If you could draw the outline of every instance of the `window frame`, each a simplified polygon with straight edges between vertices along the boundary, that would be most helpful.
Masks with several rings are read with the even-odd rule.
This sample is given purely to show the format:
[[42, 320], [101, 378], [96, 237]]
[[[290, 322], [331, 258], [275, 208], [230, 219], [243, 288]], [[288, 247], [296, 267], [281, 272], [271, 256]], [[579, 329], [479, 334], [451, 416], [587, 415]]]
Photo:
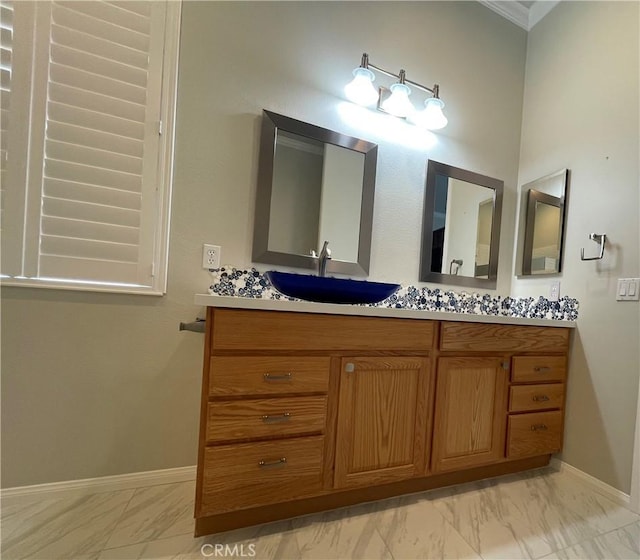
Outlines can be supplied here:
[[[161, 130], [159, 135], [156, 168], [156, 190], [159, 194], [156, 198], [153, 213], [155, 235], [153, 240], [152, 271], [152, 281], [150, 285], [37, 277], [0, 275], [0, 286], [5, 287], [16, 287], [39, 288], [161, 296], [166, 293], [167, 281], [174, 152], [180, 33], [182, 0], [166, 0], [166, 15], [164, 35], [160, 99], [160, 122]], [[42, 201], [42, 189], [25, 188], [21, 193], [23, 215], [20, 236], [22, 240], [10, 245], [10, 250], [22, 253], [21, 268], [23, 272], [29, 267], [29, 251], [40, 242], [40, 219], [34, 220], [29, 208], [34, 204], [28, 200], [37, 190], [36, 197]], [[31, 31], [33, 42], [32, 66], [29, 70], [29, 89], [32, 97], [37, 86], [33, 82], [35, 72], [33, 66], [39, 63], [35, 50], [45, 48], [37, 32], [37, 18], [46, 17], [52, 3], [47, 2], [45, 8], [36, 8]], [[26, 159], [25, 185], [33, 166], [43, 166], [42, 147], [38, 147], [41, 157], [33, 157], [33, 149], [30, 145], [28, 150], [18, 154], [18, 159]], [[41, 115], [39, 121], [34, 121], [34, 103], [30, 102], [28, 108], [29, 120], [27, 144], [31, 144], [34, 128], [45, 126], [46, 115]], [[37, 95], [46, 95], [46, 89]]]

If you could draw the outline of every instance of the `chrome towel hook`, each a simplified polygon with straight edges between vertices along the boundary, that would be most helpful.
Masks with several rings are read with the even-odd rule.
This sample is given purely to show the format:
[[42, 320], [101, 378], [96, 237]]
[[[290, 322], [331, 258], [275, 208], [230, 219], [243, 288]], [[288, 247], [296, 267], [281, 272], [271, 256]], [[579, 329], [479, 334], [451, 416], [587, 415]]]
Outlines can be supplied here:
[[598, 256], [585, 258], [584, 253], [584, 248], [581, 249], [581, 260], [583, 261], [596, 260], [603, 259], [606, 242], [606, 234], [589, 233], [589, 239], [598, 243], [599, 245], [599, 252]]

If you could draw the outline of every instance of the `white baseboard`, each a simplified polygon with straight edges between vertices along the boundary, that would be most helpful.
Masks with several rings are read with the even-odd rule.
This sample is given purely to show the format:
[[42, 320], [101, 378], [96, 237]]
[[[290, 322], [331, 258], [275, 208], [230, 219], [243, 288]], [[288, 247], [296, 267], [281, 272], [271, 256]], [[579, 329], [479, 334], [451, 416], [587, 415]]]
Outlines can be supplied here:
[[[0, 490], [0, 496], [3, 503], [10, 503], [14, 500], [26, 500], [33, 498], [40, 500], [50, 498], [74, 498], [102, 492], [110, 492], [147, 487], [156, 485], [195, 481], [196, 475], [196, 466], [184, 467], [111, 476], [9, 488]], [[556, 458], [552, 458], [550, 463], [551, 467], [561, 472], [565, 472], [575, 476], [594, 490], [622, 506], [630, 508], [631, 500], [629, 495], [570, 465]]]
[[166, 484], [195, 481], [196, 475], [196, 466], [183, 467], [94, 478], [67, 481], [10, 488], [0, 490], [0, 497], [4, 503], [9, 503], [14, 500], [27, 500], [31, 498], [41, 499], [78, 497], [96, 493], [117, 491]]
[[631, 500], [629, 495], [619, 490], [557, 458], [552, 458], [550, 462], [551, 467], [561, 472], [565, 472], [577, 477], [584, 483], [590, 487], [595, 491], [603, 495], [613, 501], [617, 504], [627, 508], [631, 508]]

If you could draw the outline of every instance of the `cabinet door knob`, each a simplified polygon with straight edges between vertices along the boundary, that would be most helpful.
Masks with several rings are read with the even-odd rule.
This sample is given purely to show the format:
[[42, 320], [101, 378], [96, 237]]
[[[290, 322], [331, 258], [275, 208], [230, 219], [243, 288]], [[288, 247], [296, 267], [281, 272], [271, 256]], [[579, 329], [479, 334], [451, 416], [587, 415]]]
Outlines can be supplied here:
[[286, 465], [287, 461], [286, 457], [283, 457], [278, 460], [269, 462], [262, 460], [257, 464], [261, 468], [266, 468], [283, 467]]
[[264, 415], [260, 417], [264, 423], [272, 423], [285, 422], [290, 420], [292, 414], [285, 412], [280, 415]]
[[292, 374], [293, 373], [289, 372], [284, 374], [279, 374], [265, 373], [263, 376], [266, 382], [292, 382]]
[[345, 372], [347, 373], [351, 373], [355, 371], [355, 364], [350, 362], [345, 364]]

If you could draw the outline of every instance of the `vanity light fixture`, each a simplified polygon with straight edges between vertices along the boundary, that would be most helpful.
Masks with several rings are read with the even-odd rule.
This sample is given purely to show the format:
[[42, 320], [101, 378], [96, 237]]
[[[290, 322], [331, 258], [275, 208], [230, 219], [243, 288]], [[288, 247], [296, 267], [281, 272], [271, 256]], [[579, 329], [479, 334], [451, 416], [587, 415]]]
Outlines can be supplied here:
[[[444, 104], [439, 97], [439, 87], [436, 83], [432, 89], [407, 79], [405, 70], [401, 69], [398, 75], [371, 64], [367, 53], [363, 53], [360, 66], [353, 70], [354, 79], [345, 86], [345, 94], [350, 101], [363, 106], [372, 106], [377, 103], [377, 109], [400, 118], [406, 118], [415, 124], [431, 130], [435, 130], [443, 128], [447, 125], [448, 121], [443, 112]], [[418, 111], [408, 97], [411, 95], [411, 89], [407, 84], [433, 95], [424, 102], [425, 108]], [[381, 86], [378, 91], [373, 85], [375, 78], [373, 70], [390, 77], [399, 79], [388, 89]]]

